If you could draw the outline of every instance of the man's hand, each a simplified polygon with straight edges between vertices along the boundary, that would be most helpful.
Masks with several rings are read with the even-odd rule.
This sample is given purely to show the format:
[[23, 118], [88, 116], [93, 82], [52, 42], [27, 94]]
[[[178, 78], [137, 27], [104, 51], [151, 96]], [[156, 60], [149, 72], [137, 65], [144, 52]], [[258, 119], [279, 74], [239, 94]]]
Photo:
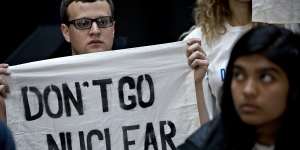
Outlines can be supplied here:
[[188, 47], [186, 51], [186, 55], [188, 59], [188, 63], [191, 68], [195, 70], [195, 75], [194, 73], [195, 78], [195, 82], [202, 82], [203, 77], [204, 77], [208, 67], [208, 61], [206, 55], [201, 46], [201, 41], [198, 39], [191, 39], [187, 41]]
[[9, 91], [8, 85], [7, 84], [7, 80], [6, 82], [5, 78], [7, 77], [4, 77], [9, 75], [8, 69], [7, 71], [8, 65], [9, 64], [0, 64], [0, 96], [5, 98]]
[[6, 79], [5, 81], [5, 76], [8, 76], [9, 74], [8, 69], [7, 71], [8, 65], [9, 64], [0, 64], [0, 120], [5, 121], [6, 119], [6, 114], [5, 103], [5, 99], [8, 93], [9, 93], [9, 89], [7, 83]]

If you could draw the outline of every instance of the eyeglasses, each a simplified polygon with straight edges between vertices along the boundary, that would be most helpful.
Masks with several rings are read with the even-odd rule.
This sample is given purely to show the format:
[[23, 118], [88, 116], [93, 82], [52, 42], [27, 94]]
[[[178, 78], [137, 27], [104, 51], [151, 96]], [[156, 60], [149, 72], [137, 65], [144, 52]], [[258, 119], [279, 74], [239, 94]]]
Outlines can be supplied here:
[[94, 19], [88, 18], [83, 18], [72, 20], [67, 22], [67, 25], [73, 24], [75, 28], [80, 29], [78, 30], [90, 29], [93, 23], [93, 22], [97, 22], [96, 23], [99, 29], [100, 28], [105, 28], [113, 26], [113, 24], [114, 20], [112, 16], [102, 16]]

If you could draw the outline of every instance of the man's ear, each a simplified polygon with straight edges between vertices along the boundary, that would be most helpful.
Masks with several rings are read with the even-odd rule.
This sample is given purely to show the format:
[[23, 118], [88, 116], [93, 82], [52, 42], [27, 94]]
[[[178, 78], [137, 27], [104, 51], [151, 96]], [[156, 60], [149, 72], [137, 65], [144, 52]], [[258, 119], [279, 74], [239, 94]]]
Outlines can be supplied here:
[[114, 20], [112, 28], [113, 30], [113, 36], [115, 33], [115, 22]]
[[69, 43], [70, 43], [69, 27], [65, 24], [61, 24], [60, 28], [65, 40]]

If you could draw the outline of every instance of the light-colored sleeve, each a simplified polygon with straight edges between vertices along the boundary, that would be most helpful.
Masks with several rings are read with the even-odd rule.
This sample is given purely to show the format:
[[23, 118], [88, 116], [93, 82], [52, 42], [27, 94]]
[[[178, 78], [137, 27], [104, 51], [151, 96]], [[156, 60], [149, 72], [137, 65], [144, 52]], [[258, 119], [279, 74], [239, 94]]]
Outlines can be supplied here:
[[217, 103], [215, 98], [212, 95], [212, 93], [209, 85], [207, 73], [206, 76], [204, 78], [202, 82], [203, 86], [203, 89], [204, 99], [208, 113], [209, 117], [209, 120], [212, 120], [214, 117], [215, 116], [219, 113], [218, 108], [218, 103]]
[[202, 39], [202, 33], [200, 28], [198, 27], [196, 28], [189, 33], [183, 40], [184, 41], [189, 40], [187, 39], [198, 38]]

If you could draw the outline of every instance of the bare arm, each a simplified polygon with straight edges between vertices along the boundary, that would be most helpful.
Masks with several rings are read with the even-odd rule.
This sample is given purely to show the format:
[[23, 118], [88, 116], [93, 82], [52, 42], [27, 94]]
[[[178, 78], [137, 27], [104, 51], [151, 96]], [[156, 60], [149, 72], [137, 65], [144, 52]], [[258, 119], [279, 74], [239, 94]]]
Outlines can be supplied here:
[[208, 120], [209, 122], [209, 118], [208, 113], [204, 99], [204, 95], [203, 91], [202, 82], [196, 82], [195, 80], [196, 95], [197, 101], [197, 105], [200, 121], [200, 123], [201, 125], [207, 122]]
[[0, 120], [4, 122], [6, 121], [6, 116], [5, 101], [4, 100], [6, 99], [1, 96], [0, 97]]
[[204, 97], [202, 82], [208, 67], [208, 61], [205, 53], [202, 49], [201, 45], [201, 41], [198, 39], [192, 39], [187, 42], [188, 46], [186, 53], [188, 60], [189, 65], [193, 70], [194, 68], [195, 85], [197, 102], [198, 112], [199, 112], [200, 124], [202, 124], [206, 123], [209, 119], [208, 112], [205, 104]]

